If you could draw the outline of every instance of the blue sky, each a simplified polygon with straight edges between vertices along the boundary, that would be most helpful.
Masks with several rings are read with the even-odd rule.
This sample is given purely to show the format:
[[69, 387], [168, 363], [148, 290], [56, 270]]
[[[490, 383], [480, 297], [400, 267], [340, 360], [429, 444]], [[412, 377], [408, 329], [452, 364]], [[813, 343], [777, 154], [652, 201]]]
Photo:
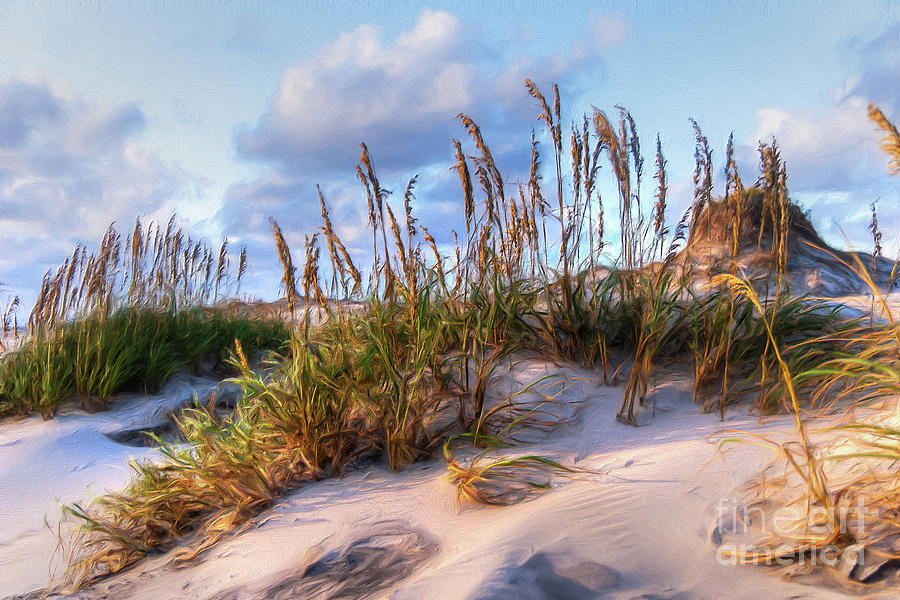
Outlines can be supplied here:
[[560, 83], [565, 121], [619, 104], [631, 109], [648, 155], [659, 132], [673, 182], [672, 219], [689, 203], [693, 147], [689, 116], [698, 120], [720, 160], [729, 132], [734, 132], [745, 181], [754, 179], [756, 142], [777, 136], [783, 147], [792, 195], [809, 209], [826, 238], [840, 243], [839, 225], [854, 244], [867, 248], [868, 203], [877, 199], [890, 253], [900, 241], [899, 179], [886, 176], [875, 133], [865, 116], [865, 104], [874, 99], [894, 121], [900, 120], [900, 4], [887, 2], [724, 3], [720, 2], [575, 2], [433, 3], [245, 2], [128, 2], [0, 3], [0, 283], [30, 301], [44, 271], [64, 260], [77, 240], [94, 245], [111, 219], [126, 227], [137, 216], [165, 218], [174, 210], [192, 231], [246, 245], [251, 259], [250, 291], [267, 298], [278, 294], [277, 268], [266, 218], [276, 216], [296, 251], [304, 235], [319, 225], [314, 184], [321, 184], [346, 242], [362, 251], [363, 195], [352, 173], [361, 140], [368, 144], [385, 185], [400, 192], [411, 174], [421, 173], [418, 195], [421, 221], [445, 237], [461, 220], [458, 185], [447, 168], [452, 162], [451, 138], [465, 136], [454, 115], [462, 110], [477, 119], [511, 181], [526, 168], [530, 129], [544, 136], [522, 82], [528, 76], [548, 91], [552, 82]]

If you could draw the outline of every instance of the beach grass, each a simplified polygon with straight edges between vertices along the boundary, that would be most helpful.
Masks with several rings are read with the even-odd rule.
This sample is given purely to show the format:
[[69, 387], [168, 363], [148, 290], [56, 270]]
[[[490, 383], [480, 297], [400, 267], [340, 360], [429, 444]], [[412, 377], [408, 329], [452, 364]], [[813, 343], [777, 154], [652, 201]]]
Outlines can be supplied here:
[[[829, 250], [823, 250], [864, 283], [873, 304], [868, 316], [850, 321], [832, 332], [823, 331], [803, 344], [810, 347], [815, 359], [797, 362], [785, 358], [784, 351], [796, 346], [775, 337], [776, 321], [768, 317], [756, 291], [745, 281], [731, 275], [720, 276], [725, 283], [752, 302], [766, 328], [768, 339], [777, 357], [781, 378], [789, 394], [797, 437], [780, 441], [750, 433], [723, 441], [750, 441], [772, 448], [777, 460], [764, 471], [755, 493], [794, 517], [778, 526], [777, 531], [765, 531], [754, 548], [736, 553], [743, 564], [771, 564], [772, 559], [802, 562], [806, 557], [837, 549], [845, 559], [840, 568], [844, 576], [860, 584], [878, 580], [882, 567], [900, 558], [897, 541], [900, 537], [900, 520], [897, 512], [900, 478], [896, 469], [900, 437], [896, 422], [896, 398], [900, 388], [900, 325], [886, 296], [895, 279], [896, 261], [886, 284], [877, 281], [877, 259], [881, 252], [881, 237], [873, 203], [872, 212], [873, 251], [869, 265], [857, 252], [844, 256]], [[869, 117], [883, 133], [881, 147], [888, 156], [888, 173], [898, 174], [897, 161], [900, 151], [896, 128], [876, 105], [869, 105]], [[817, 428], [813, 439], [806, 408], [838, 409], [839, 418], [829, 425]], [[772, 466], [788, 466], [779, 486], [768, 485]], [[854, 405], [871, 403], [882, 398], [881, 408], [861, 415], [851, 409]]]
[[[805, 429], [805, 411], [854, 391], [896, 392], [898, 335], [893, 321], [868, 324], [845, 316], [838, 304], [791, 293], [788, 264], [799, 232], [819, 243], [807, 218], [788, 196], [786, 168], [776, 142], [759, 145], [760, 173], [754, 185], [743, 185], [728, 142], [724, 195], [715, 195], [711, 146], [697, 123], [693, 201], [672, 232], [666, 226], [668, 182], [662, 148], [657, 138], [654, 203], [641, 202], [643, 159], [635, 120], [621, 107], [615, 119], [596, 109], [563, 135], [558, 87], [548, 99], [532, 81], [525, 81], [552, 148], [552, 201], [544, 197], [539, 136], [531, 135], [529, 180], [515, 186], [505, 180], [479, 127], [469, 115], [458, 115], [471, 144], [452, 139], [466, 230], [448, 252], [414, 215], [417, 177], [406, 182], [402, 198], [392, 200], [364, 143], [356, 170], [366, 200], [373, 268], [361, 273], [331, 222], [327, 198], [318, 190], [322, 229], [305, 237], [300, 270], [277, 222], [271, 222], [290, 327], [207, 312], [235, 290], [247, 265], [242, 252], [235, 275], [229, 277], [226, 245], [218, 253], [180, 234], [171, 221], [166, 229], [137, 227], [125, 247], [111, 228], [95, 258], [81, 249], [46, 284], [32, 315], [32, 339], [0, 362], [0, 395], [9, 411], [35, 410], [48, 414], [73, 393], [105, 400], [129, 385], [153, 387], [180, 368], [226, 351], [244, 395], [231, 415], [221, 416], [201, 402], [178, 417], [186, 444], [160, 443], [161, 457], [131, 464], [136, 474], [129, 487], [67, 510], [81, 526], [72, 544], [68, 582], [75, 587], [128, 566], [148, 554], [179, 546], [182, 559], [193, 557], [295, 487], [341, 473], [366, 456], [379, 456], [393, 469], [442, 454], [461, 498], [500, 504], [546, 487], [535, 474], [566, 474], [570, 467], [536, 454], [496, 458], [485, 452], [468, 461], [455, 451], [486, 443], [485, 418], [492, 413], [488, 386], [497, 367], [514, 352], [528, 350], [601, 370], [606, 383], [625, 383], [618, 420], [635, 426], [661, 361], [680, 361], [692, 369], [696, 402], [723, 415], [730, 404], [749, 398], [761, 412], [785, 411], [795, 415], [801, 452], [785, 454], [806, 482], [803, 496], [828, 505], [832, 491]], [[618, 195], [620, 256], [611, 265], [605, 257], [607, 219], [596, 182], [606, 162]], [[700, 254], [718, 252], [718, 274], [697, 268]], [[275, 348], [261, 368], [250, 363], [249, 351]], [[764, 272], [746, 275], [741, 260], [750, 254]], [[340, 301], [353, 300], [359, 306], [351, 311]]]
[[130, 235], [124, 236], [109, 226], [95, 254], [80, 244], [55, 272], [47, 271], [28, 319], [29, 332], [16, 347], [0, 356], [0, 416], [36, 412], [50, 418], [66, 401], [95, 409], [102, 407], [122, 390], [153, 391], [179, 369], [197, 369], [204, 361], [221, 366], [236, 338], [250, 351], [281, 348], [289, 339], [289, 327], [279, 319], [266, 319], [234, 314], [221, 301], [238, 290], [247, 266], [245, 250], [240, 251], [233, 269], [226, 242], [216, 250], [203, 242], [193, 240], [176, 225], [174, 215], [164, 227], [155, 221], [145, 227], [138, 218]]
[[178, 311], [149, 308], [125, 307], [106, 315], [93, 314], [32, 336], [16, 349], [0, 358], [0, 415], [36, 412], [49, 418], [67, 401], [95, 410], [104, 406], [120, 392], [129, 390], [152, 392], [176, 372], [183, 369], [197, 369], [207, 363], [212, 368], [223, 362], [237, 338], [250, 351], [281, 348], [289, 338], [289, 330], [282, 322], [227, 316], [220, 313], [208, 313], [199, 308]]

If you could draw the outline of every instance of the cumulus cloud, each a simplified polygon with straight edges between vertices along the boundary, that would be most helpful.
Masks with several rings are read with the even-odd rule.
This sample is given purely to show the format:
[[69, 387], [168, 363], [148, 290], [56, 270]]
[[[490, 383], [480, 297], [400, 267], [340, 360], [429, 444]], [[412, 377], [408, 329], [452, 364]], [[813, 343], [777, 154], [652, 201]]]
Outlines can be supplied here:
[[[315, 184], [321, 182], [339, 235], [362, 263], [371, 262], [365, 192], [353, 174], [362, 142], [366, 142], [383, 186], [395, 191], [389, 200], [397, 211], [409, 176], [421, 174], [416, 191], [418, 216], [439, 242], [451, 240], [451, 230], [464, 227], [457, 179], [449, 167], [455, 162], [451, 139], [457, 137], [474, 153], [456, 113], [467, 112], [478, 122], [499, 165], [511, 182], [527, 179], [530, 129], [541, 130], [535, 101], [526, 93], [524, 78], [533, 78], [549, 95], [551, 82], [558, 82], [565, 93], [578, 91], [578, 77], [594, 75], [590, 68], [600, 63], [595, 52], [578, 43], [569, 53], [540, 56], [509, 55], [504, 45], [479, 42], [459, 18], [446, 12], [425, 9], [410, 29], [386, 40], [376, 26], [366, 24], [343, 34], [313, 57], [286, 70], [267, 110], [253, 126], [238, 131], [235, 141], [239, 156], [267, 164], [267, 170], [257, 178], [230, 186], [216, 220], [223, 231], [238, 234], [234, 240], [247, 246], [254, 272], [247, 289], [254, 285], [264, 295], [272, 294], [279, 276], [267, 217], [277, 219], [297, 257], [301, 253], [304, 234], [316, 231], [321, 222]], [[612, 25], [604, 36], [616, 38]]]
[[882, 180], [883, 158], [878, 147], [878, 135], [867, 116], [867, 100], [853, 95], [824, 110], [810, 110], [787, 111], [776, 107], [757, 110], [757, 128], [749, 139], [745, 153], [749, 163], [751, 156], [756, 163], [755, 148], [758, 141], [768, 142], [774, 135], [782, 150], [782, 156], [787, 163], [791, 189], [806, 192], [827, 192], [855, 190], [864, 193]]
[[55, 89], [46, 82], [11, 79], [0, 82], [0, 243], [5, 250], [0, 256], [0, 279], [10, 291], [28, 296], [38, 286], [43, 270], [62, 262], [77, 241], [95, 244], [108, 224], [113, 220], [130, 221], [137, 215], [163, 215], [168, 209], [170, 199], [184, 192], [189, 183], [188, 176], [176, 168], [162, 164], [158, 157], [135, 144], [132, 138], [145, 127], [146, 120], [139, 106], [133, 103], [117, 104], [94, 103]]
[[475, 110], [493, 113], [473, 116], [488, 121], [499, 131], [505, 123], [534, 116], [533, 104], [525, 94], [522, 82], [526, 75], [542, 83], [568, 78], [583, 57], [546, 56], [539, 59], [504, 56], [500, 48], [488, 48], [473, 38], [458, 17], [443, 11], [423, 10], [412, 28], [385, 42], [376, 26], [367, 24], [345, 33], [310, 59], [284, 71], [271, 106], [253, 127], [239, 131], [236, 141], [240, 155], [275, 163], [286, 173], [297, 173], [308, 169], [320, 173], [351, 170], [359, 155], [359, 143], [366, 141], [383, 170], [416, 170], [446, 156], [450, 138], [461, 134], [455, 114]]

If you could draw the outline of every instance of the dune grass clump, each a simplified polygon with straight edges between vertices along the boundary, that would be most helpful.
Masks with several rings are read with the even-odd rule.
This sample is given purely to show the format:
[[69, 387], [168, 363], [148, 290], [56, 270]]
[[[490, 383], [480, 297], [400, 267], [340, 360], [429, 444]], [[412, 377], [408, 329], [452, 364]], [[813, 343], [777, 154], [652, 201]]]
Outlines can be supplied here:
[[129, 389], [154, 390], [180, 368], [196, 368], [205, 360], [222, 363], [226, 349], [238, 338], [248, 350], [280, 348], [290, 336], [284, 323], [233, 316], [215, 306], [227, 295], [226, 288], [236, 289], [246, 269], [246, 254], [241, 250], [234, 276], [229, 275], [229, 256], [225, 242], [216, 252], [201, 242], [195, 242], [176, 227], [173, 217], [164, 230], [154, 222], [144, 230], [138, 219], [131, 236], [125, 239], [111, 227], [107, 230], [97, 254], [91, 254], [81, 245], [52, 276], [48, 271], [28, 321], [30, 333], [18, 347], [0, 357], [0, 416], [35, 411], [47, 417], [52, 416], [62, 403], [74, 399], [93, 409], [102, 406], [118, 392]]
[[482, 453], [467, 461], [461, 459], [445, 447], [445, 458], [451, 483], [457, 487], [457, 497], [484, 504], [495, 505], [508, 505], [520, 502], [550, 487], [550, 476], [557, 473], [567, 476], [578, 471], [555, 461], [539, 455], [524, 455], [493, 459], [486, 459], [486, 453]]
[[[126, 490], [104, 496], [89, 509], [73, 506], [68, 510], [84, 523], [70, 571], [71, 582], [77, 585], [87, 579], [117, 570], [150, 553], [170, 547], [181, 535], [195, 535], [186, 556], [192, 556], [269, 505], [276, 496], [302, 483], [338, 474], [363, 453], [381, 453], [393, 469], [432, 455], [439, 441], [451, 431], [465, 430], [482, 404], [489, 364], [502, 356], [509, 326], [492, 302], [463, 315], [435, 292], [436, 280], [423, 279], [420, 271], [415, 305], [373, 300], [367, 311], [356, 315], [320, 305], [330, 315], [323, 325], [312, 327], [308, 321], [295, 330], [285, 355], [273, 356], [265, 375], [251, 369], [238, 342], [235, 362], [244, 394], [233, 415], [221, 419], [200, 404], [179, 420], [187, 445], [162, 445], [162, 460], [132, 464], [138, 476]], [[409, 293], [408, 281], [402, 278], [392, 281], [392, 293]]]
[[[722, 442], [749, 441], [771, 448], [777, 458], [764, 471], [762, 482], [755, 490], [761, 499], [780, 512], [778, 527], [768, 531], [749, 549], [730, 554], [742, 563], [771, 564], [772, 559], [802, 561], [803, 557], [829, 552], [841, 558], [840, 571], [851, 580], [868, 582], [887, 561], [899, 558], [900, 524], [896, 514], [899, 478], [896, 469], [900, 436], [892, 423], [895, 411], [891, 408], [883, 424], [848, 413], [834, 424], [810, 430], [803, 401], [810, 407], [832, 407], [844, 397], [858, 403], [896, 395], [899, 389], [895, 362], [900, 346], [896, 338], [897, 326], [879, 287], [873, 281], [860, 258], [856, 256], [858, 276], [870, 283], [873, 296], [883, 303], [887, 322], [868, 326], [860, 319], [836, 332], [813, 339], [813, 343], [821, 341], [815, 362], [795, 364], [783, 354], [792, 347], [777, 340], [773, 318], [763, 318], [771, 346], [776, 353], [782, 382], [789, 392], [797, 437], [783, 442], [745, 432]], [[747, 282], [724, 274], [728, 284], [753, 301], [758, 312], [764, 309]], [[781, 475], [772, 473], [779, 462], [787, 467]]]
[[[836, 570], [852, 582], [872, 583], [885, 575], [884, 568], [900, 559], [900, 477], [896, 468], [900, 453], [900, 430], [897, 425], [896, 396], [900, 391], [900, 326], [882, 287], [876, 281], [876, 260], [882, 248], [874, 205], [871, 230], [873, 235], [872, 271], [857, 253], [847, 258], [831, 255], [866, 284], [874, 306], [869, 318], [856, 320], [835, 331], [825, 332], [810, 340], [820, 355], [811, 363], [791, 364], [782, 354], [790, 345], [774, 336], [774, 320], [763, 318], [771, 346], [781, 357], [777, 360], [790, 396], [798, 439], [781, 442], [755, 435], [753, 441], [770, 447], [787, 467], [784, 474], [774, 478], [770, 468], [765, 469], [762, 482], [756, 489], [762, 498], [795, 518], [783, 521], [776, 531], [770, 531], [751, 548], [735, 557], [744, 563], [771, 564], [772, 559], [802, 561], [803, 557], [829, 552], [840, 560]], [[811, 406], [834, 407], [842, 398], [864, 403], [883, 398], [882, 410], [860, 415], [849, 411], [835, 423], [817, 429], [818, 442], [814, 442], [801, 405], [801, 391]], [[888, 171], [896, 174], [897, 130], [877, 107], [870, 105], [869, 116], [885, 134], [880, 144], [890, 158]], [[748, 284], [730, 275], [727, 284], [752, 300], [758, 311], [764, 310]], [[893, 288], [893, 271], [886, 289]]]
[[240, 358], [236, 362], [245, 394], [234, 414], [220, 419], [214, 411], [200, 404], [182, 414], [178, 422], [188, 444], [175, 446], [161, 442], [162, 461], [131, 463], [137, 476], [125, 490], [101, 497], [89, 512], [76, 505], [66, 509], [84, 522], [68, 576], [78, 585], [86, 578], [116, 571], [147, 554], [170, 547], [179, 536], [196, 531], [200, 540], [190, 550], [195, 555], [221, 536], [260, 511], [277, 495], [305, 480], [317, 479], [368, 447], [360, 427], [354, 427], [346, 389], [338, 387], [345, 364], [340, 360], [322, 361], [321, 356], [340, 357], [325, 348], [313, 350], [304, 339], [294, 338], [290, 346], [292, 357], [264, 381], [252, 370], [238, 345]]
[[282, 322], [230, 317], [197, 309], [176, 311], [147, 308], [121, 308], [107, 316], [93, 315], [59, 326], [50, 333], [42, 333], [29, 338], [18, 348], [0, 358], [0, 415], [35, 412], [51, 417], [63, 403], [73, 400], [87, 408], [96, 409], [105, 405], [118, 393], [125, 390], [154, 391], [172, 375], [182, 369], [197, 369], [205, 363], [214, 368], [224, 364], [225, 350], [238, 338], [249, 351], [279, 348], [289, 339], [289, 331]]

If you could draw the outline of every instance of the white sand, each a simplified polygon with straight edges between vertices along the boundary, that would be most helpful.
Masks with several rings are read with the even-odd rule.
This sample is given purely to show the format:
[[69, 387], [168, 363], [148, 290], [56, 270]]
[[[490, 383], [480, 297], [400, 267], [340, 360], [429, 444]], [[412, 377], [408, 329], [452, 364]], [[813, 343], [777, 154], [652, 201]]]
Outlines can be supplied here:
[[[733, 500], [739, 486], [754, 478], [771, 454], [751, 444], [736, 445], [722, 457], [707, 436], [725, 427], [770, 433], [790, 429], [790, 417], [777, 417], [764, 424], [740, 408], [730, 409], [723, 424], [715, 414], [704, 414], [691, 402], [687, 378], [674, 370], [658, 371], [655, 410], [643, 409], [639, 429], [616, 423], [614, 417], [622, 396], [622, 387], [604, 387], [595, 373], [530, 359], [493, 383], [495, 392], [513, 391], [547, 373], [561, 372], [569, 386], [560, 399], [570, 402], [561, 408], [572, 419], [536, 441], [513, 448], [512, 454], [538, 454], [593, 471], [571, 479], [554, 477], [552, 489], [527, 502], [499, 508], [458, 501], [440, 459], [392, 472], [379, 464], [358, 469], [341, 478], [310, 484], [285, 497], [249, 525], [187, 564], [175, 564], [168, 555], [151, 557], [75, 596], [87, 598], [243, 598], [358, 597], [410, 599], [435, 598], [747, 598], [845, 598], [845, 593], [783, 581], [761, 567], [720, 565], [710, 535], [718, 499]], [[118, 425], [137, 403], [112, 412], [94, 415], [70, 414], [48, 422], [32, 419], [0, 424], [0, 595], [22, 593], [45, 585], [55, 538], [42, 524], [45, 514], [51, 524], [58, 518], [56, 499], [70, 502], [123, 483], [127, 479], [126, 456], [151, 456], [154, 451], [125, 447], [109, 440], [99, 432]], [[169, 403], [190, 382], [172, 383]], [[339, 582], [329, 578], [329, 569], [340, 572]]]
[[143, 395], [124, 397], [109, 411], [91, 414], [67, 408], [51, 421], [36, 417], [0, 422], [0, 596], [24, 592], [46, 585], [49, 573], [59, 560], [54, 554], [57, 539], [55, 533], [60, 514], [59, 503], [81, 502], [108, 489], [121, 488], [132, 474], [127, 462], [130, 456], [141, 458], [158, 454], [156, 450], [131, 447], [112, 441], [104, 433], [155, 425], [163, 420], [170, 410], [190, 400], [192, 394], [205, 395], [215, 384], [209, 380], [179, 375], [168, 382], [152, 402], [146, 402]]

